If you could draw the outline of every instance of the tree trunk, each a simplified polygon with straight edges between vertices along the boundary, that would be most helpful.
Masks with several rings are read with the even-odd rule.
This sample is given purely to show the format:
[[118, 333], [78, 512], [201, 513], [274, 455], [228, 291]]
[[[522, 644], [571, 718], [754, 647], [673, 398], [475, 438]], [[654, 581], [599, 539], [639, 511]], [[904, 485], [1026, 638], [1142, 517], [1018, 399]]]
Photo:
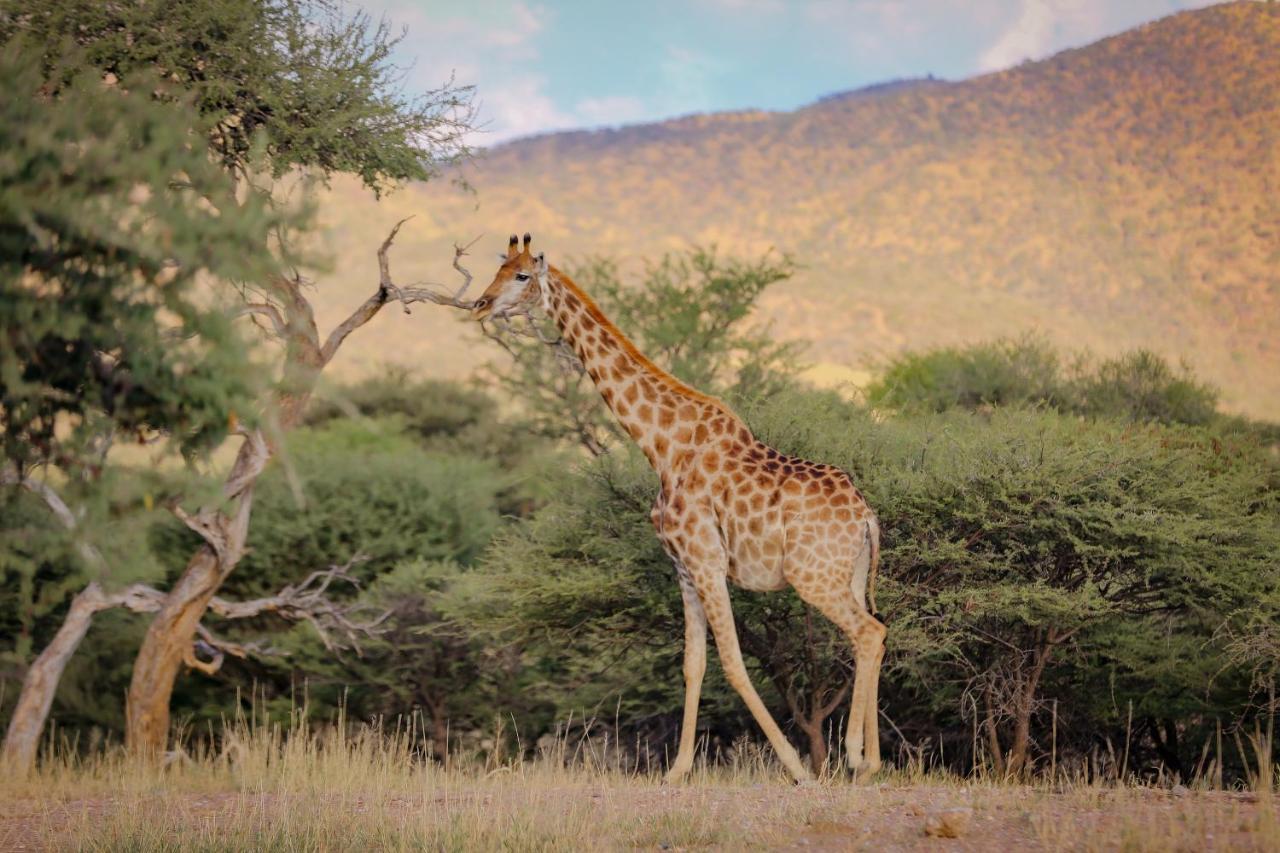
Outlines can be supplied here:
[[816, 777], [821, 774], [825, 769], [829, 753], [823, 730], [824, 718], [815, 722], [800, 716], [794, 716], [795, 721], [808, 738], [809, 746], [809, 758], [812, 771]]
[[35, 660], [27, 671], [19, 698], [13, 712], [4, 743], [2, 765], [6, 773], [25, 776], [34, 766], [40, 737], [64, 669], [86, 634], [95, 613], [107, 606], [100, 586], [93, 581], [74, 597], [67, 616], [54, 638]]
[[423, 704], [427, 712], [433, 756], [445, 766], [448, 762], [448, 717], [446, 703], [443, 698], [431, 697], [423, 697]]
[[1024, 776], [1029, 770], [1029, 739], [1030, 722], [1040, 679], [1052, 653], [1054, 644], [1051, 638], [1047, 638], [1042, 641], [1034, 662], [1031, 672], [1021, 686], [1016, 700], [1014, 733], [1006, 769], [1008, 776]]
[[[165, 750], [170, 724], [169, 704], [176, 677], [210, 600], [239, 561], [247, 538], [255, 482], [277, 448], [258, 433], [259, 441], [247, 436], [224, 487], [224, 498], [233, 502], [233, 517], [217, 513], [206, 526], [215, 528], [212, 537], [203, 529], [207, 542], [194, 554], [147, 631], [135, 661], [126, 707], [126, 747], [134, 754], [152, 758]], [[283, 374], [274, 398], [276, 438], [300, 422], [321, 371], [348, 334], [372, 317], [386, 300], [385, 286], [344, 322], [321, 348], [312, 310], [302, 291], [300, 281], [283, 277], [273, 280], [284, 313], [280, 330], [285, 344]]]
[[[219, 513], [183, 519], [207, 540], [191, 558], [179, 580], [157, 611], [136, 657], [126, 705], [126, 745], [132, 752], [154, 757], [165, 748], [169, 726], [169, 702], [178, 671], [191, 648], [198, 625], [215, 594], [242, 555], [249, 524], [253, 486], [275, 450], [258, 431], [247, 434], [224, 488], [224, 497], [234, 506], [232, 518]], [[387, 254], [405, 219], [394, 227], [377, 252], [380, 274], [378, 289], [320, 343], [313, 313], [299, 278], [279, 277], [270, 281], [280, 306], [252, 302], [246, 312], [266, 316], [285, 345], [283, 377], [274, 397], [277, 434], [285, 432], [300, 422], [320, 374], [349, 336], [376, 315], [394, 292], [407, 311], [409, 303], [426, 301], [461, 308], [472, 307], [461, 299], [472, 276], [458, 263], [466, 248], [455, 248], [454, 268], [466, 278], [463, 286], [454, 297], [444, 297], [427, 289], [401, 288], [392, 283]], [[73, 600], [72, 610], [50, 646], [36, 659], [27, 675], [4, 746], [3, 764], [31, 768], [39, 737], [64, 667], [84, 636], [94, 611], [123, 602], [108, 600], [94, 582]], [[49, 489], [6, 471], [0, 471], [0, 483], [17, 483], [41, 495], [70, 531], [75, 529], [75, 518]], [[77, 546], [88, 561], [101, 563], [100, 555], [86, 542]]]
[[203, 546], [194, 556], [149, 627], [136, 657], [126, 704], [126, 744], [132, 753], [146, 757], [153, 757], [163, 752], [166, 746], [170, 723], [169, 704], [176, 676], [187, 652], [192, 646], [197, 626], [223, 578], [218, 560], [211, 547]]
[[1157, 752], [1162, 762], [1169, 771], [1174, 774], [1179, 782], [1189, 778], [1179, 753], [1178, 735], [1175, 721], [1166, 718], [1162, 722], [1165, 737], [1161, 737], [1161, 726], [1154, 718], [1148, 717], [1146, 723]]
[[991, 688], [988, 683], [984, 692], [985, 716], [983, 722], [983, 727], [987, 742], [988, 750], [992, 758], [993, 768], [997, 776], [1004, 777], [1006, 773], [1005, 759], [997, 728]]

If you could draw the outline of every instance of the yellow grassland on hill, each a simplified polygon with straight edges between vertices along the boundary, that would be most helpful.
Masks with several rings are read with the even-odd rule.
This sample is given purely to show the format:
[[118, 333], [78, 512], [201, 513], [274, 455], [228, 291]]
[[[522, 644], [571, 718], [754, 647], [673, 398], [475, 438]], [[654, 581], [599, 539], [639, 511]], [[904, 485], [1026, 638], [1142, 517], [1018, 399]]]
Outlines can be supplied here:
[[[483, 287], [508, 232], [530, 230], [555, 264], [592, 255], [614, 256], [627, 268], [693, 244], [716, 244], [724, 253], [788, 252], [805, 266], [795, 279], [767, 296], [762, 314], [781, 336], [812, 341], [811, 359], [825, 375], [845, 375], [897, 351], [1019, 334], [1035, 328], [1063, 347], [1105, 354], [1145, 346], [1188, 364], [1223, 389], [1227, 409], [1280, 419], [1280, 4], [1239, 2], [1176, 15], [1052, 58], [962, 82], [912, 81], [834, 96], [791, 113], [745, 112], [695, 116], [615, 130], [552, 134], [498, 146], [460, 170], [475, 192], [458, 190], [447, 180], [407, 187], [376, 203], [348, 183], [336, 183], [321, 201], [322, 242], [335, 267], [318, 278], [321, 315], [332, 320], [376, 285], [375, 250], [395, 220], [414, 213], [393, 252], [393, 272], [405, 283], [428, 280], [455, 285], [451, 246], [483, 234], [469, 263]], [[389, 361], [420, 365], [436, 373], [459, 375], [497, 354], [448, 310], [424, 305], [410, 317], [387, 311], [344, 352], [337, 370], [350, 375]]]

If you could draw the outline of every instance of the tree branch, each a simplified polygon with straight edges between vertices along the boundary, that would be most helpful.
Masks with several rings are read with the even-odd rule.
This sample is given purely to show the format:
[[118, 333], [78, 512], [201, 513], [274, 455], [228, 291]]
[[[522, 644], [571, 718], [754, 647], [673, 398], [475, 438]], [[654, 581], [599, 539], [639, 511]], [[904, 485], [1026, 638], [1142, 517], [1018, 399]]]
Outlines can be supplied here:
[[284, 320], [275, 306], [268, 303], [247, 303], [232, 316], [234, 317], [253, 315], [265, 316], [269, 320], [276, 335], [283, 340], [287, 335], [287, 330]]
[[[371, 619], [361, 621], [352, 617], [362, 608], [358, 606], [341, 606], [327, 597], [327, 590], [336, 579], [358, 587], [358, 580], [350, 574], [350, 568], [368, 558], [359, 554], [342, 565], [332, 565], [328, 569], [313, 572], [301, 583], [295, 586], [287, 586], [275, 595], [244, 602], [231, 602], [215, 596], [210, 602], [209, 609], [220, 616], [230, 619], [250, 618], [265, 613], [273, 613], [289, 621], [308, 621], [315, 627], [327, 649], [333, 651], [348, 645], [361, 654], [359, 637], [376, 635], [378, 627], [391, 615], [388, 610]], [[338, 643], [333, 640], [331, 632], [339, 634], [342, 638]]]
[[[46, 482], [35, 479], [30, 476], [21, 476], [15, 469], [7, 467], [0, 471], [0, 485], [16, 485], [39, 497], [64, 527], [74, 535], [78, 529], [78, 518], [53, 487]], [[77, 552], [85, 561], [96, 569], [103, 571], [106, 567], [106, 563], [100, 551], [90, 543], [74, 538], [74, 546]]]

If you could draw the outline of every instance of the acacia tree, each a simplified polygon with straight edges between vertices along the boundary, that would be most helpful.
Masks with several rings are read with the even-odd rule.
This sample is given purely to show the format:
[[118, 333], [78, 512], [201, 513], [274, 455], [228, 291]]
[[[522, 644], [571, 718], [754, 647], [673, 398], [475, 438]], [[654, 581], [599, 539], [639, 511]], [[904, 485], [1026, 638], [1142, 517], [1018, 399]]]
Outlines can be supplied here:
[[[1228, 441], [1190, 428], [1079, 420], [1043, 412], [1000, 410], [985, 418], [959, 413], [902, 423], [887, 465], [872, 468], [893, 567], [882, 597], [893, 619], [904, 663], [934, 683], [934, 699], [956, 703], [962, 715], [980, 727], [987, 756], [997, 773], [1019, 776], [1028, 773], [1036, 756], [1035, 720], [1043, 718], [1045, 686], [1054, 680], [1077, 684], [1088, 667], [1110, 673], [1113, 680], [1143, 681], [1137, 712], [1151, 714], [1173, 698], [1207, 707], [1203, 660], [1216, 660], [1221, 671], [1231, 664], [1214, 632], [1223, 624], [1240, 624], [1265, 604], [1277, 585], [1275, 497], [1252, 441]], [[1093, 697], [1081, 695], [1068, 708], [1077, 719], [1090, 713]]]
[[[337, 5], [301, 0], [198, 0], [192, 3], [105, 4], [87, 0], [9, 3], [0, 19], [5, 48], [40, 57], [44, 82], [14, 96], [63, 104], [93, 98], [73, 82], [89, 72], [107, 87], [150, 93], [149, 107], [165, 109], [181, 140], [173, 147], [188, 152], [192, 169], [172, 169], [151, 183], [153, 197], [213, 207], [222, 222], [252, 221], [254, 211], [274, 212], [272, 178], [352, 174], [377, 193], [400, 181], [434, 178], [442, 165], [467, 155], [463, 135], [470, 125], [470, 89], [448, 83], [415, 99], [404, 96], [389, 56], [397, 40], [387, 27], [359, 13], [347, 18]], [[346, 339], [397, 295], [407, 304], [421, 297], [395, 290], [384, 274], [370, 297], [325, 338], [317, 330], [304, 281], [287, 249], [297, 223], [279, 215], [265, 227], [231, 240], [195, 238], [208, 249], [259, 260], [258, 268], [227, 270], [218, 280], [232, 285], [243, 302], [239, 315], [253, 317], [262, 333], [282, 345], [278, 379], [254, 400], [235, 407], [225, 391], [214, 395], [207, 421], [240, 435], [240, 450], [215, 500], [192, 512], [175, 502], [172, 509], [203, 541], [160, 604], [135, 661], [127, 708], [127, 742], [132, 751], [151, 756], [163, 750], [169, 731], [169, 697], [204, 612], [244, 552], [256, 481], [288, 429], [300, 422], [318, 377]], [[214, 370], [208, 377], [183, 373], [186, 381], [172, 388], [171, 402], [188, 420], [141, 416], [133, 426], [203, 438], [206, 447], [218, 437], [217, 428], [193, 429], [187, 405], [203, 389], [231, 384], [232, 375]], [[78, 401], [94, 422], [116, 411], [83, 375], [74, 373], [59, 391]], [[9, 372], [49, 384], [56, 360], [18, 357]], [[15, 286], [33, 301], [50, 297], [54, 284], [22, 271]], [[145, 335], [129, 347], [135, 358], [162, 362], [170, 350], [151, 345]], [[228, 180], [215, 192], [190, 177], [208, 173], [212, 162]], [[147, 266], [138, 285], [156, 299], [165, 289]], [[89, 364], [107, 363], [91, 339], [75, 339]], [[134, 381], [129, 391], [141, 399], [164, 389]], [[90, 184], [83, 210], [99, 201], [91, 170], [82, 171]], [[99, 150], [119, 156], [130, 142], [116, 139]], [[383, 269], [394, 231], [379, 251]], [[93, 437], [99, 447], [114, 434], [109, 429]], [[155, 84], [136, 86], [140, 74]]]

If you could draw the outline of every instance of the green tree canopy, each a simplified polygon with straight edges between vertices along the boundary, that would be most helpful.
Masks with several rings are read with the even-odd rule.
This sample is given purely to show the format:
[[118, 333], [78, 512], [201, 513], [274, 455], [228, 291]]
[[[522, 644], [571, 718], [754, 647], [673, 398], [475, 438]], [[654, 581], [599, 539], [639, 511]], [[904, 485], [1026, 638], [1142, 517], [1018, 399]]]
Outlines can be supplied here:
[[124, 79], [144, 70], [159, 79], [169, 97], [192, 101], [196, 111], [193, 126], [205, 135], [212, 155], [231, 172], [244, 176], [260, 169], [259, 150], [264, 145], [270, 171], [278, 178], [297, 167], [355, 175], [377, 192], [403, 180], [422, 180], [435, 176], [442, 165], [466, 154], [464, 134], [471, 124], [471, 88], [442, 79], [438, 88], [412, 97], [405, 93], [391, 55], [399, 39], [386, 24], [331, 0], [192, 0], [134, 3], [99, 2], [95, 0], [10, 0], [0, 18], [0, 39], [24, 36], [43, 48], [44, 63], [55, 87], [81, 64], [65, 61], [69, 47], [99, 74]]
[[[266, 248], [267, 232], [282, 219], [258, 199], [249, 199], [227, 216], [207, 200], [232, 200], [231, 181], [189, 136], [194, 112], [181, 104], [164, 105], [120, 87], [105, 87], [97, 76], [79, 75], [55, 99], [43, 94], [41, 70], [12, 43], [0, 50], [0, 212], [0, 407], [6, 460], [22, 467], [45, 461], [74, 466], [85, 460], [92, 440], [110, 432], [141, 439], [154, 429], [171, 432], [185, 448], [212, 446], [225, 434], [230, 412], [246, 410], [253, 390], [244, 346], [234, 337], [226, 311], [197, 293], [196, 285], [205, 275], [238, 280], [264, 274], [273, 264]], [[179, 179], [197, 192], [171, 192], [170, 185]]]
[[974, 409], [997, 406], [1040, 405], [1093, 417], [1201, 425], [1219, 417], [1216, 411], [1218, 396], [1216, 389], [1196, 379], [1188, 368], [1175, 369], [1162, 356], [1142, 349], [1103, 360], [1080, 356], [1068, 365], [1046, 341], [1033, 336], [904, 354], [893, 358], [866, 391], [872, 404], [913, 412], [939, 412], [954, 408]]

